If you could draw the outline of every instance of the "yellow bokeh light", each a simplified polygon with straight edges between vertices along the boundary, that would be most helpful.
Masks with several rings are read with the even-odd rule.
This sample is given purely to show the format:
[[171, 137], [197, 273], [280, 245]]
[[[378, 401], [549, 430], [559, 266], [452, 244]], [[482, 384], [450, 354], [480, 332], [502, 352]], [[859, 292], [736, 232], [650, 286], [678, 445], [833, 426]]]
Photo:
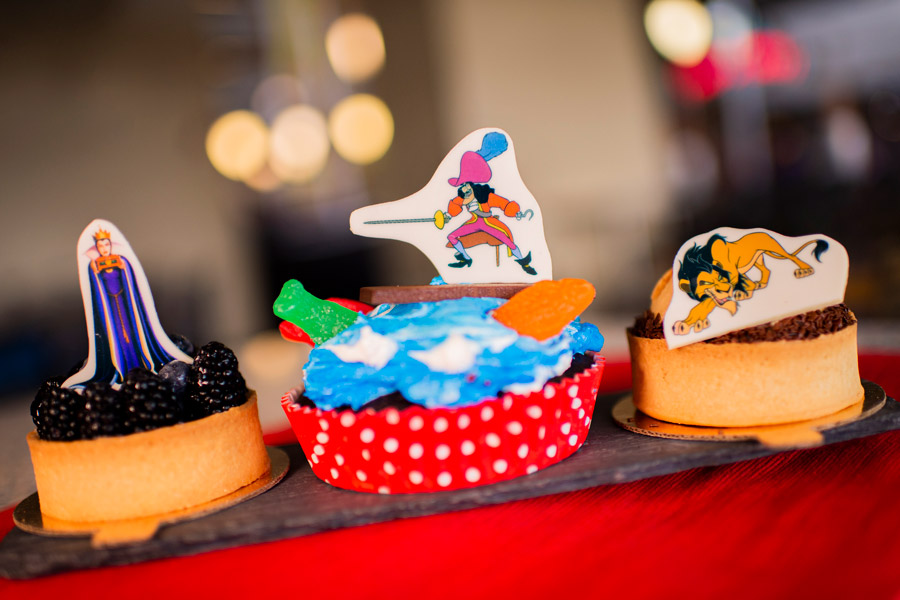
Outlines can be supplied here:
[[647, 35], [654, 48], [665, 58], [677, 65], [687, 67], [696, 65], [704, 58], [709, 50], [713, 33], [712, 19], [706, 8], [695, 0], [653, 0], [646, 8], [644, 14], [644, 24]]
[[294, 183], [305, 183], [316, 177], [324, 168], [327, 161], [330, 148], [325, 117], [319, 110], [307, 105], [295, 105], [287, 108], [278, 115], [273, 123], [270, 138], [270, 157], [269, 164], [273, 173], [281, 180]]
[[372, 18], [364, 14], [352, 13], [343, 16], [334, 21], [327, 31], [325, 43], [327, 55], [334, 71], [338, 77], [345, 81], [355, 83], [368, 79], [381, 69], [385, 60], [385, 50], [383, 37], [379, 26]]
[[226, 177], [235, 180], [243, 180], [254, 175], [262, 169], [266, 162], [268, 155], [269, 132], [265, 122], [255, 113], [243, 109], [227, 113], [218, 118], [209, 129], [206, 139], [206, 150], [208, 158], [216, 170]]
[[382, 100], [369, 94], [355, 94], [344, 99], [335, 106], [329, 117], [328, 127], [332, 143], [338, 153], [346, 160], [355, 164], [364, 165], [377, 161], [387, 152], [393, 140], [394, 124], [390, 110]]

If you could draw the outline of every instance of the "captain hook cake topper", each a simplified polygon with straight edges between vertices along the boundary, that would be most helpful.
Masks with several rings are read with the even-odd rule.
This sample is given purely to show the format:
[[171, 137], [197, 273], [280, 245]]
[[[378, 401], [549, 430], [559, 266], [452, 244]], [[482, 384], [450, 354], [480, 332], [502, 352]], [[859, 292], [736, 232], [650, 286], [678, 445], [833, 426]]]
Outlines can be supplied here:
[[663, 327], [668, 347], [672, 349], [720, 336], [725, 333], [770, 322], [843, 302], [848, 277], [849, 261], [845, 248], [836, 240], [820, 234], [792, 237], [759, 228], [745, 230], [726, 227], [721, 227], [687, 240], [681, 247], [675, 257], [672, 270], [672, 299], [664, 318]]
[[115, 384], [121, 383], [130, 369], [141, 367], [155, 372], [174, 359], [190, 364], [193, 360], [180, 350], [162, 328], [157, 315], [149, 284], [139, 260], [121, 231], [109, 221], [96, 219], [85, 228], [79, 238], [76, 249], [79, 277], [85, 312], [89, 345], [88, 357], [81, 369], [63, 383], [64, 387], [82, 386], [92, 381], [103, 381]]
[[440, 164], [431, 180], [418, 192], [400, 200], [359, 208], [350, 215], [350, 228], [356, 235], [405, 241], [419, 248], [434, 264], [443, 280], [449, 284], [480, 283], [529, 283], [552, 278], [551, 258], [545, 239], [540, 208], [519, 175], [513, 144], [506, 132], [495, 128], [486, 128], [470, 133], [451, 150]]

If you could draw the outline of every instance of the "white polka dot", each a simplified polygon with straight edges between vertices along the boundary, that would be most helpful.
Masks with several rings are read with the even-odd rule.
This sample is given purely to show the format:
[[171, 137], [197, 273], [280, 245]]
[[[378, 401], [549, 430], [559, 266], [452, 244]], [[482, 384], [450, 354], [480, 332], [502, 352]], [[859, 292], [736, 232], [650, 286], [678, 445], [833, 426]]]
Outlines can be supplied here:
[[481, 420], [486, 422], [491, 420], [494, 416], [494, 412], [492, 408], [488, 406], [484, 406], [481, 411]]
[[558, 450], [556, 445], [551, 444], [547, 447], [546, 451], [546, 455], [550, 458], [552, 458], [556, 456]]
[[543, 391], [544, 395], [545, 398], [550, 399], [554, 397], [556, 393], [555, 388], [552, 386], [546, 386]]
[[534, 465], [529, 465], [526, 469], [526, 473], [528, 474], [532, 474], [538, 471], [538, 467]]
[[468, 467], [465, 472], [465, 477], [468, 482], [473, 483], [478, 482], [481, 478], [481, 473], [477, 468], [473, 467]]
[[321, 444], [325, 444], [329, 441], [329, 437], [327, 433], [323, 432], [319, 432], [316, 436], [316, 440]]
[[424, 453], [424, 447], [418, 443], [413, 443], [409, 448], [409, 456], [414, 459], [418, 459], [422, 457]]
[[485, 441], [487, 445], [493, 448], [499, 447], [501, 443], [500, 437], [495, 433], [488, 433], [486, 436]]
[[589, 427], [591, 422], [591, 418], [590, 417], [586, 417], [584, 423], [585, 421], [585, 426], [587, 426]]
[[438, 485], [442, 487], [448, 487], [452, 482], [452, 475], [448, 472], [443, 472], [438, 475], [437, 480]]
[[523, 430], [523, 427], [521, 423], [517, 421], [512, 421], [507, 424], [506, 428], [510, 434], [517, 435], [521, 434]]
[[343, 465], [345, 461], [344, 457], [340, 454], [335, 454], [334, 457], [335, 461], [338, 466], [342, 466]]
[[399, 441], [395, 438], [389, 438], [385, 440], [383, 445], [385, 452], [392, 453], [396, 452], [399, 447]]
[[526, 414], [530, 417], [534, 419], [539, 419], [542, 415], [542, 411], [540, 407], [536, 405], [530, 405], [526, 410]]
[[546, 434], [546, 427], [544, 426], [540, 426], [538, 430], [538, 438], [542, 440], [545, 438]]
[[573, 434], [569, 436], [569, 444], [572, 446], [576, 446], [578, 442], [578, 436], [575, 434]]
[[355, 423], [356, 419], [353, 413], [349, 411], [346, 411], [341, 414], [340, 419], [340, 424], [345, 427], [351, 427]]
[[571, 406], [573, 410], [581, 407], [582, 403], [580, 399], [576, 397], [575, 399], [574, 397], [571, 403]]
[[503, 399], [503, 405], [502, 403], [503, 409], [507, 411], [511, 409], [513, 404], [513, 400], [512, 397], [507, 395]]
[[561, 428], [560, 428], [563, 435], [567, 435], [570, 433], [571, 429], [571, 424], [570, 422], [566, 422], [562, 424]]
[[399, 412], [395, 409], [386, 410], [385, 419], [389, 424], [394, 425], [398, 424], [400, 420]]
[[584, 418], [586, 413], [585, 413], [584, 409], [579, 409], [578, 416], [579, 420], [580, 419]]
[[493, 469], [496, 473], [501, 474], [505, 473], [508, 468], [508, 464], [506, 460], [502, 459], [496, 459], [493, 464]]
[[329, 427], [329, 424], [327, 420], [323, 419], [319, 419], [319, 423], [320, 427], [323, 431], [327, 431]]
[[527, 444], [521, 444], [517, 450], [517, 454], [520, 459], [524, 459], [528, 454], [529, 450]]
[[440, 433], [445, 431], [449, 428], [449, 424], [446, 418], [440, 417], [435, 420], [433, 425], [435, 432]]
[[570, 397], [574, 398], [577, 396], [578, 390], [577, 386], [573, 385], [568, 389], [568, 393]]
[[317, 455], [313, 454], [311, 458], [311, 466], [314, 462], [314, 464], [318, 464], [320, 461], [319, 462], [319, 458]]
[[470, 425], [471, 421], [470, 417], [466, 414], [461, 414], [458, 419], [457, 424], [460, 429], [465, 429]]
[[339, 473], [337, 469], [335, 468], [331, 468], [330, 471], [330, 473], [333, 479], [337, 479], [339, 475]]
[[371, 459], [371, 454], [369, 450], [364, 448], [361, 452], [363, 459], [367, 461]]
[[313, 449], [314, 454], [317, 455], [324, 455], [325, 451], [324, 447], [318, 444], [316, 444]]
[[435, 452], [436, 458], [440, 460], [444, 460], [448, 458], [451, 453], [451, 449], [449, 445], [441, 444], [436, 447]]
[[392, 475], [396, 473], [396, 469], [393, 463], [389, 462], [390, 461], [385, 461], [383, 465], [383, 469], [387, 474]]
[[412, 483], [417, 485], [422, 483], [424, 480], [423, 474], [418, 471], [411, 471], [408, 476], [409, 479]]
[[365, 443], [371, 443], [375, 437], [375, 433], [373, 429], [369, 428], [366, 428], [361, 431], [360, 436], [361, 441]]
[[421, 429], [424, 425], [424, 420], [418, 415], [411, 418], [409, 422], [409, 428], [413, 431], [417, 431]]
[[367, 479], [366, 473], [361, 470], [357, 470], [356, 472], [356, 476], [360, 481], [365, 482]]
[[463, 455], [468, 456], [472, 455], [475, 451], [475, 444], [469, 440], [464, 440], [461, 445], [461, 451]]
[[386, 486], [379, 486], [377, 490], [378, 494], [390, 494], [390, 489]]
[[313, 466], [313, 462], [309, 460], [307, 461], [311, 469]]

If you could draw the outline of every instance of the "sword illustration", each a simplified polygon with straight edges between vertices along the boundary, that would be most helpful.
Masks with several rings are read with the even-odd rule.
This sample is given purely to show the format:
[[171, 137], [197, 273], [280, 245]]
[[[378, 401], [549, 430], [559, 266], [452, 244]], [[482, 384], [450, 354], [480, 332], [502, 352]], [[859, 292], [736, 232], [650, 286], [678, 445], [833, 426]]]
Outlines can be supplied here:
[[[450, 217], [450, 215], [438, 209], [432, 218], [427, 218], [390, 219], [382, 220], [365, 221], [363, 224], [396, 224], [419, 223], [433, 223], [441, 231]], [[533, 210], [527, 209], [526, 211], [517, 213], [515, 217], [518, 221], [524, 218], [531, 220], [534, 214]]]

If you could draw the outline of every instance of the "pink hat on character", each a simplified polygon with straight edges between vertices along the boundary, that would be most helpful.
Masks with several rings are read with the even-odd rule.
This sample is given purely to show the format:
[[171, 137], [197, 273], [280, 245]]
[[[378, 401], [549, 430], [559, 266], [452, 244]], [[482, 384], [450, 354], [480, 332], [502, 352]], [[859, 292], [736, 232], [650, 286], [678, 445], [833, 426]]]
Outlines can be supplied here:
[[491, 180], [492, 172], [487, 161], [478, 152], [472, 151], [467, 151], [461, 156], [459, 177], [448, 179], [449, 184], [455, 187], [467, 182], [476, 183], [485, 183]]

